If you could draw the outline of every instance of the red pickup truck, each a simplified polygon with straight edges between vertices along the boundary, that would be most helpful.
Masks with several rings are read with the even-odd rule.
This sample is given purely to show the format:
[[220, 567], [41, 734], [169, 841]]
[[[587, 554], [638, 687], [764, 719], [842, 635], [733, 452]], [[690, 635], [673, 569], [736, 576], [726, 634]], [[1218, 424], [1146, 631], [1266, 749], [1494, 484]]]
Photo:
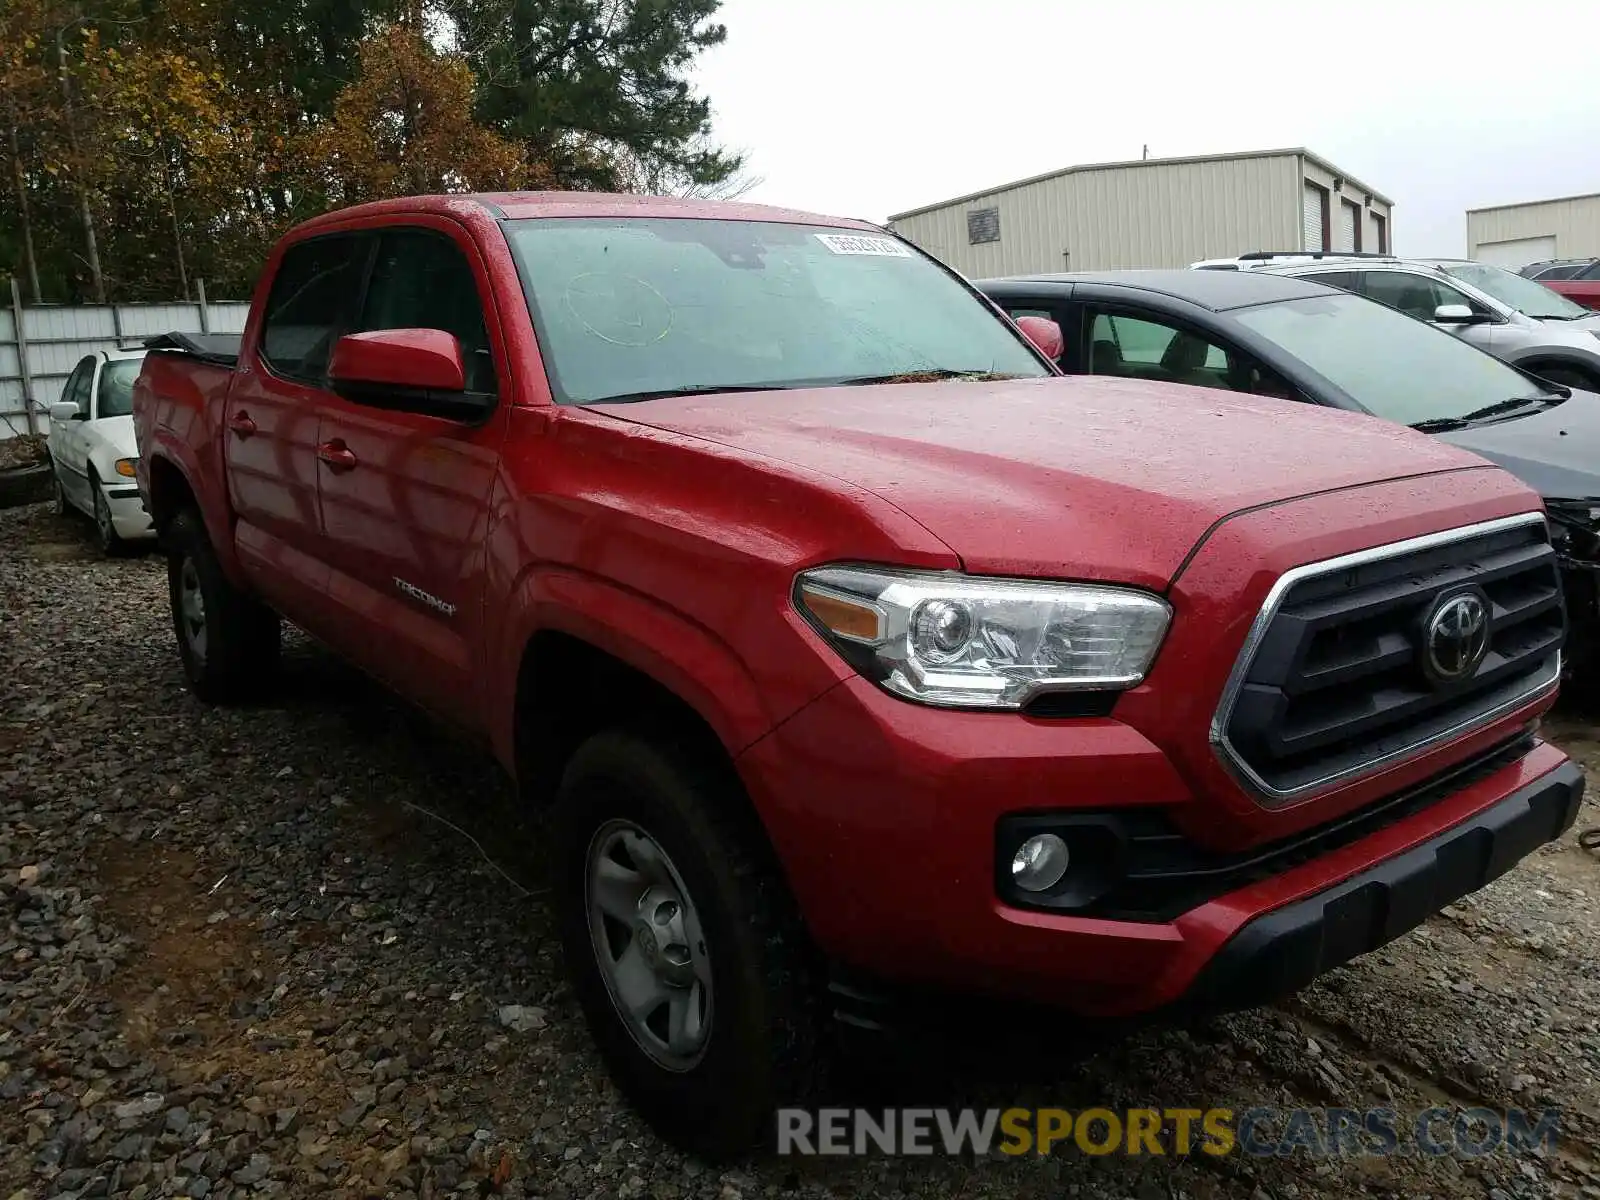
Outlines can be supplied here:
[[1060, 376], [1046, 355], [1054, 325], [1015, 326], [956, 274], [877, 226], [755, 206], [550, 193], [415, 198], [330, 213], [291, 231], [267, 262], [242, 339], [158, 338], [135, 387], [139, 485], [167, 548], [176, 643], [195, 694], [224, 701], [261, 686], [279, 646], [280, 615], [489, 747], [533, 804], [550, 804], [557, 908], [577, 994], [613, 1077], [665, 1135], [707, 1156], [736, 1152], [769, 1130], [773, 1105], [804, 1095], [829, 1028], [887, 1021], [920, 997], [962, 993], [1112, 1018], [1192, 1004], [1219, 1010], [1269, 1000], [1402, 933], [1569, 828], [1583, 789], [1581, 772], [1536, 731], [1557, 690], [1566, 616], [1539, 497], [1507, 473], [1442, 442], [1356, 414], [1147, 382]]

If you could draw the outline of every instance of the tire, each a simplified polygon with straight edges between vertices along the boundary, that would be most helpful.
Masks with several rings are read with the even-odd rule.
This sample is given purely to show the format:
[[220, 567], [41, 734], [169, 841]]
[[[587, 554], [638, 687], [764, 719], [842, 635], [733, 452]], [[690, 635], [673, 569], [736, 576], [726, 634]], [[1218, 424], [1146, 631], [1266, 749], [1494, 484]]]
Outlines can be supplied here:
[[273, 673], [281, 646], [281, 622], [276, 614], [230, 582], [223, 572], [198, 511], [188, 508], [175, 516], [166, 531], [169, 595], [175, 637], [189, 686], [197, 697], [209, 703], [237, 703], [261, 692]]
[[1600, 391], [1600, 382], [1580, 369], [1556, 366], [1546, 368], [1527, 368], [1535, 375], [1553, 384], [1588, 391]]
[[96, 546], [106, 558], [117, 556], [124, 552], [125, 544], [116, 531], [102, 485], [92, 468], [89, 477], [89, 484], [93, 497], [93, 516]]
[[[776, 1106], [800, 1103], [821, 1081], [818, 1006], [809, 949], [778, 870], [729, 817], [727, 790], [738, 784], [681, 751], [620, 730], [599, 734], [579, 748], [564, 773], [552, 824], [557, 914], [570, 975], [598, 1049], [618, 1087], [661, 1135], [683, 1150], [716, 1162], [745, 1154], [771, 1133]], [[641, 935], [591, 905], [590, 881], [600, 859], [643, 866], [652, 859], [626, 840], [631, 829], [661, 852], [651, 868], [634, 872], [639, 881], [665, 878], [679, 886], [681, 927], [660, 925], [661, 896], [671, 890], [652, 885], [631, 918], [668, 931], [648, 940], [659, 968], [695, 982], [662, 991], [674, 997], [652, 1013], [658, 1031], [640, 1034], [612, 997], [614, 974], [601, 961], [637, 952], [640, 971], [652, 972]], [[703, 1042], [675, 1054], [664, 1036], [679, 998], [685, 1009], [702, 1015]], [[676, 965], [673, 928], [686, 937], [679, 950]]]

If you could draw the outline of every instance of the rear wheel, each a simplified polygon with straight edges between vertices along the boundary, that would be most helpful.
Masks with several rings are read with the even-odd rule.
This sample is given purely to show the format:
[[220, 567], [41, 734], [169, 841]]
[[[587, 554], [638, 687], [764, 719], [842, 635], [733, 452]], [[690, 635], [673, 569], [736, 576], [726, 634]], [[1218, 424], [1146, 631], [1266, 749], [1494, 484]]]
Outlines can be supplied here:
[[563, 777], [554, 820], [558, 912], [566, 959], [592, 1034], [617, 1086], [662, 1135], [686, 1151], [716, 1160], [743, 1154], [769, 1133], [777, 1105], [798, 1102], [816, 1085], [818, 1059], [811, 973], [802, 937], [780, 875], [729, 817], [727, 789], [737, 784], [677, 749], [626, 732], [598, 734], [578, 750]]
[[186, 676], [195, 695], [209, 702], [224, 703], [242, 700], [259, 691], [273, 672], [281, 645], [281, 624], [276, 614], [230, 582], [222, 571], [199, 513], [189, 508], [175, 517], [167, 529], [169, 595], [175, 635]]

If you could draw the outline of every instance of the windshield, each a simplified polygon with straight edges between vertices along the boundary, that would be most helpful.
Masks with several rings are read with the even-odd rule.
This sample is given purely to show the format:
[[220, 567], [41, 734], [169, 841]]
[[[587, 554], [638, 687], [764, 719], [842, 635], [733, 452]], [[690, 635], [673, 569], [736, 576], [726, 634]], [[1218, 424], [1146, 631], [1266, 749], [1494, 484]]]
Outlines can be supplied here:
[[132, 388], [142, 366], [142, 359], [113, 359], [106, 363], [102, 370], [99, 383], [96, 416], [100, 418], [131, 415], [132, 411]]
[[1385, 305], [1353, 294], [1287, 301], [1240, 310], [1235, 314], [1240, 323], [1267, 339], [1327, 379], [1374, 415], [1407, 424], [1461, 417], [1517, 397], [1556, 396], [1490, 354]]
[[1553, 291], [1541, 283], [1500, 268], [1480, 263], [1453, 263], [1442, 265], [1447, 273], [1475, 287], [1527, 316], [1542, 319], [1575, 319], [1591, 315], [1588, 310]]
[[1029, 377], [1051, 375], [1024, 340], [957, 281], [897, 240], [839, 229], [767, 222], [607, 217], [520, 220], [505, 225], [534, 314], [548, 371], [559, 402], [586, 403], [678, 391], [813, 386], [929, 373], [990, 373]]

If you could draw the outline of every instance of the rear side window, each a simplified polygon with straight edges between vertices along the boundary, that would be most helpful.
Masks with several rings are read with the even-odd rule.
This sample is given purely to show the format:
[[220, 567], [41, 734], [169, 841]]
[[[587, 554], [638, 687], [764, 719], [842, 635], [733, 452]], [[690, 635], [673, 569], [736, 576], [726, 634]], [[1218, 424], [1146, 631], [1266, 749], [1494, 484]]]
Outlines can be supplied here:
[[496, 393], [494, 369], [481, 300], [471, 267], [458, 245], [443, 235], [425, 231], [405, 230], [383, 234], [357, 330], [362, 331], [415, 328], [441, 329], [455, 335], [461, 345], [469, 392]]
[[1309, 281], [1351, 292], [1357, 291], [1357, 276], [1355, 272], [1341, 271], [1312, 273], [1302, 276]]
[[323, 379], [334, 342], [345, 332], [351, 317], [350, 309], [360, 289], [361, 241], [349, 236], [313, 239], [287, 249], [268, 297], [260, 353], [275, 373], [315, 384]]

